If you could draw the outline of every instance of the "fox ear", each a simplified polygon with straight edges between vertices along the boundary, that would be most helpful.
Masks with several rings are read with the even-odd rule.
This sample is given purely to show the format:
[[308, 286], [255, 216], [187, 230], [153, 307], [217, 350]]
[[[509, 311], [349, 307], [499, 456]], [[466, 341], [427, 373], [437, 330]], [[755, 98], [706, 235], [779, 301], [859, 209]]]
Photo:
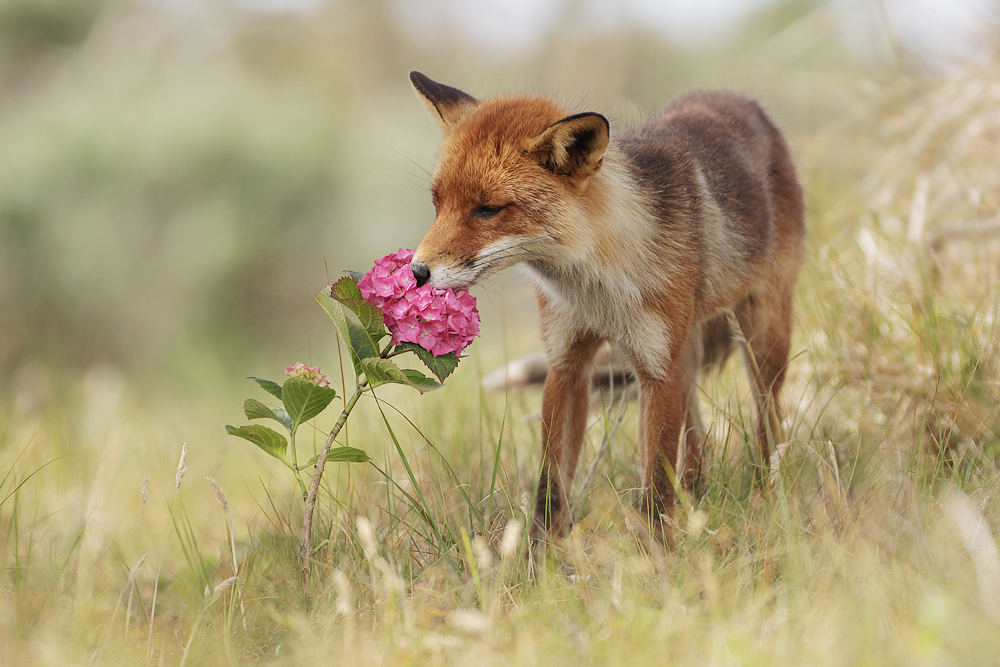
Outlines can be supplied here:
[[594, 175], [600, 171], [609, 142], [609, 123], [605, 117], [596, 113], [582, 113], [565, 118], [548, 127], [528, 145], [527, 154], [545, 168], [557, 174], [571, 176], [581, 180]]
[[446, 133], [450, 132], [465, 115], [478, 104], [478, 100], [458, 89], [436, 82], [419, 72], [413, 70], [409, 76], [410, 80], [417, 92], [439, 124]]

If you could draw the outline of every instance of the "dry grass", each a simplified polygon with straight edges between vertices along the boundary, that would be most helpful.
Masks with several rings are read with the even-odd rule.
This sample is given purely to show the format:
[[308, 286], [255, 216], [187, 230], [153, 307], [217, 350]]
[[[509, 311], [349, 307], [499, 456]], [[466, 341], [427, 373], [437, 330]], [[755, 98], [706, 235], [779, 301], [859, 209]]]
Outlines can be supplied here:
[[[879, 118], [878, 161], [860, 190], [826, 189], [815, 174], [810, 260], [800, 283], [798, 349], [785, 396], [789, 436], [771, 494], [757, 492], [746, 464], [752, 423], [748, 390], [734, 372], [705, 390], [713, 425], [706, 496], [680, 514], [677, 548], [651, 554], [640, 547], [634, 509], [639, 481], [632, 409], [628, 407], [577, 511], [579, 523], [533, 583], [517, 551], [537, 458], [537, 423], [521, 418], [535, 408], [537, 396], [478, 397], [472, 361], [436, 396], [384, 395], [414, 422], [412, 426], [383, 404], [415, 475], [407, 476], [372, 400], [359, 407], [347, 437], [370, 451], [391, 481], [369, 468], [342, 468], [331, 478], [318, 532], [327, 539], [317, 553], [317, 574], [309, 609], [297, 584], [294, 490], [243, 444], [226, 443], [212, 410], [189, 411], [183, 428], [172, 425], [174, 408], [140, 409], [115, 376], [95, 374], [69, 390], [49, 412], [31, 409], [29, 386], [0, 414], [0, 664], [435, 664], [984, 665], [1000, 656], [1000, 555], [997, 548], [1000, 405], [1000, 238], [995, 231], [1000, 168], [993, 154], [1000, 129], [997, 73], [982, 71], [877, 98], [863, 120]], [[618, 409], [611, 405], [590, 429], [591, 458]], [[188, 441], [187, 476], [174, 475], [182, 440]], [[418, 485], [434, 527], [412, 506]]]

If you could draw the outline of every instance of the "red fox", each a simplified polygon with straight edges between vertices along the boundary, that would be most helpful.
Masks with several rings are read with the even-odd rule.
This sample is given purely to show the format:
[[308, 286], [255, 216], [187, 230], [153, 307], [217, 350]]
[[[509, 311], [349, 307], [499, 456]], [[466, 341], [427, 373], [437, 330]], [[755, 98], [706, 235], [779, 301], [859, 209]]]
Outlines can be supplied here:
[[418, 283], [440, 288], [465, 288], [506, 267], [521, 263], [535, 282], [541, 332], [548, 362], [542, 405], [542, 462], [530, 531], [531, 545], [569, 530], [569, 492], [579, 458], [588, 410], [591, 363], [605, 340], [626, 353], [639, 387], [640, 443], [645, 469], [641, 508], [659, 534], [676, 501], [671, 476], [690, 488], [700, 479], [703, 431], [694, 387], [700, 370], [724, 361], [733, 346], [732, 313], [747, 343], [746, 362], [757, 393], [756, 436], [765, 465], [769, 460], [769, 435], [779, 432], [778, 398], [790, 352], [793, 289], [804, 252], [804, 198], [787, 145], [779, 131], [757, 102], [728, 92], [693, 92], [678, 98], [645, 125], [611, 135], [608, 119], [595, 112], [576, 113], [545, 97], [521, 95], [478, 99], [412, 71], [410, 80], [444, 133], [430, 189], [437, 215], [410, 264]]

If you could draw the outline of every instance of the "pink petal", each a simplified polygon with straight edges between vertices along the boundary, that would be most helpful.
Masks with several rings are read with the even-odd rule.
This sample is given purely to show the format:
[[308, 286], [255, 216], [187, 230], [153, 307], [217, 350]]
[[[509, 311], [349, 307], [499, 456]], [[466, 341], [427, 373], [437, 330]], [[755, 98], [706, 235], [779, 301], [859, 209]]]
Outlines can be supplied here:
[[412, 260], [415, 254], [415, 249], [401, 249], [393, 256], [397, 262], [406, 264], [408, 265]]

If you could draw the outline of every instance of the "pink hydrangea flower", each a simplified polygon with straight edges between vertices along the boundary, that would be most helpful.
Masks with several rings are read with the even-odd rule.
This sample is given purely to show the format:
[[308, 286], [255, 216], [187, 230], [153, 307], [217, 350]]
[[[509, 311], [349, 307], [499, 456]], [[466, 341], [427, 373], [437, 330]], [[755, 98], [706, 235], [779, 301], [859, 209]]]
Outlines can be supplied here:
[[301, 362], [296, 362], [294, 365], [286, 367], [286, 374], [290, 377], [298, 377], [321, 387], [329, 387], [330, 384], [321, 372], [319, 367], [310, 367], [305, 365]]
[[375, 266], [357, 282], [363, 298], [377, 306], [382, 313], [385, 324], [392, 336], [391, 343], [396, 345], [402, 342], [412, 342], [431, 352], [435, 356], [463, 351], [480, 332], [480, 318], [476, 305], [476, 299], [465, 290], [436, 290], [428, 284], [418, 287], [409, 265], [414, 255], [414, 250], [402, 249], [375, 262]]

